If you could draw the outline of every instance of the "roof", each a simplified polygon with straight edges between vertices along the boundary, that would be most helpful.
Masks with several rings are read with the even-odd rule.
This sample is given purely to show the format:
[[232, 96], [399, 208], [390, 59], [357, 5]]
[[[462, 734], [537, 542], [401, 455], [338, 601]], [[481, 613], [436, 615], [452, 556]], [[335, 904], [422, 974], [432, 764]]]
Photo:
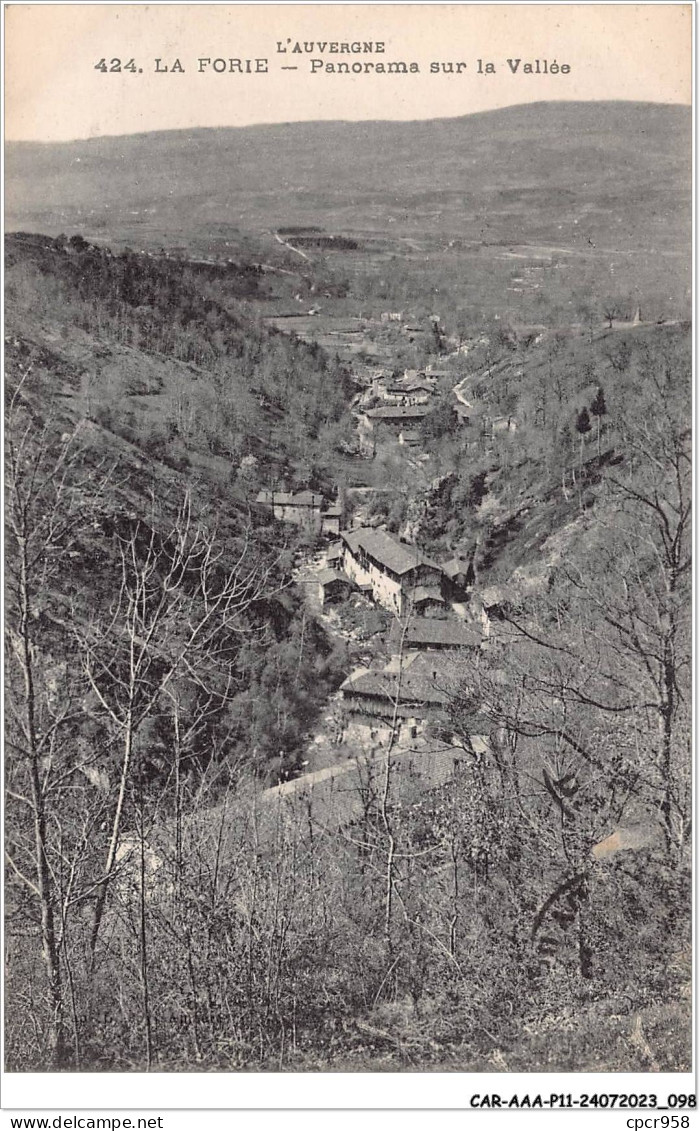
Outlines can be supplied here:
[[447, 562], [443, 563], [441, 567], [446, 576], [453, 579], [461, 573], [466, 573], [469, 567], [469, 563], [463, 559], [454, 557]]
[[375, 408], [367, 411], [366, 415], [371, 419], [381, 420], [384, 419], [422, 419], [428, 414], [430, 410], [429, 406], [425, 405], [405, 406], [398, 405]]
[[294, 493], [279, 491], [262, 490], [256, 497], [256, 502], [271, 505], [321, 507], [323, 503], [323, 496], [308, 490]]
[[422, 565], [427, 565], [439, 571], [439, 566], [426, 557], [414, 546], [402, 543], [383, 530], [363, 527], [356, 530], [341, 532], [341, 537], [353, 553], [363, 550], [370, 556], [396, 574], [402, 575]]
[[430, 394], [434, 393], [432, 383], [415, 380], [408, 380], [404, 377], [387, 386], [387, 392], [399, 395], [407, 395], [415, 391], [421, 391]]
[[403, 657], [399, 682], [399, 665], [395, 660], [381, 671], [368, 671], [347, 679], [340, 687], [344, 694], [364, 696], [372, 698], [383, 698], [390, 702], [398, 696], [398, 701], [402, 703], [410, 702], [431, 705], [443, 705], [448, 702], [450, 689], [456, 686], [460, 673], [454, 660], [437, 654], [418, 653]]
[[322, 518], [337, 517], [341, 517], [342, 513], [342, 507], [338, 504], [334, 504], [326, 508], [326, 509], [322, 514]]
[[323, 504], [323, 496], [307, 490], [289, 495], [288, 505], [307, 506], [316, 506], [321, 507]]
[[351, 586], [352, 582], [344, 575], [335, 570], [328, 568], [319, 571], [317, 578], [321, 585], [326, 585], [332, 582], [341, 582], [346, 585]]
[[414, 604], [418, 604], [428, 600], [444, 603], [440, 591], [437, 587], [418, 586], [411, 594], [411, 598]]
[[440, 620], [419, 618], [409, 622], [404, 634], [399, 622], [393, 624], [389, 636], [391, 646], [400, 645], [402, 633], [405, 647], [438, 645], [454, 648], [461, 647], [474, 647], [480, 645], [482, 640], [482, 630], [480, 626], [456, 620]]
[[329, 561], [337, 558], [342, 555], [342, 542], [335, 542], [330, 544], [326, 550], [326, 557]]

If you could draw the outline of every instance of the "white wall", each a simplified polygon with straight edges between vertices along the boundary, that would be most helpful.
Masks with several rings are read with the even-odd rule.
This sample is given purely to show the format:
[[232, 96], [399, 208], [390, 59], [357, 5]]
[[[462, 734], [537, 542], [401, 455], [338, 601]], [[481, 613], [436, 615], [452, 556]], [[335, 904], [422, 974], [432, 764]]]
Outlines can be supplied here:
[[344, 547], [343, 567], [346, 574], [359, 585], [371, 585], [373, 598], [376, 602], [389, 611], [401, 615], [404, 610], [404, 599], [399, 581], [382, 572], [370, 563], [364, 568], [348, 547]]

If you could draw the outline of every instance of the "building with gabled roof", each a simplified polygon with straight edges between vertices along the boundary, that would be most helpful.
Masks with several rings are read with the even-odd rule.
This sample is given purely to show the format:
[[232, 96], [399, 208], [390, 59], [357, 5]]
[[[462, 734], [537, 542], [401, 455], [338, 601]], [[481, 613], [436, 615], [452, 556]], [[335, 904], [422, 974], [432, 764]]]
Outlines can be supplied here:
[[424, 405], [435, 393], [435, 386], [433, 382], [422, 379], [420, 375], [410, 376], [405, 375], [387, 382], [385, 388], [385, 398], [390, 399], [398, 399], [402, 406]]
[[362, 670], [350, 676], [341, 686], [344, 699], [348, 704], [381, 716], [391, 717], [395, 708], [402, 717], [424, 714], [427, 708], [443, 706], [448, 702], [450, 689], [458, 680], [459, 670], [456, 664], [442, 656], [422, 653], [413, 653], [400, 657], [395, 657], [381, 670]]
[[305, 508], [312, 508], [316, 507], [320, 509], [323, 504], [323, 495], [307, 490], [296, 492], [292, 492], [269, 490], [261, 490], [256, 498], [256, 502], [266, 505], [283, 507], [287, 506]]
[[416, 592], [425, 589], [439, 592], [442, 574], [439, 566], [425, 555], [416, 547], [400, 541], [384, 530], [366, 527], [343, 532], [341, 538], [344, 547], [342, 565], [346, 574], [360, 586], [370, 585], [373, 599], [389, 611], [401, 616], [407, 611]]
[[418, 585], [411, 593], [411, 603], [414, 610], [418, 613], [422, 614], [428, 611], [440, 609], [444, 608], [445, 603], [439, 586]]
[[270, 490], [261, 490], [256, 497], [256, 504], [271, 508], [274, 518], [279, 521], [291, 523], [302, 527], [314, 533], [339, 534], [342, 510], [339, 504], [325, 505], [323, 495], [309, 490], [293, 492]]
[[320, 531], [321, 521], [321, 511], [323, 504], [323, 496], [308, 490], [293, 492], [269, 490], [261, 490], [256, 497], [257, 503], [271, 509], [275, 520], [294, 524], [316, 533]]
[[[356, 529], [342, 532], [342, 541], [355, 555], [364, 552], [393, 573], [400, 576], [415, 570], [419, 565], [430, 560], [415, 546], [400, 540], [384, 529], [371, 527], [361, 527]], [[430, 563], [439, 571], [439, 566], [435, 563]]]
[[479, 650], [483, 641], [483, 632], [480, 625], [455, 619], [437, 619], [420, 617], [411, 619], [407, 625], [403, 626], [397, 621], [392, 625], [388, 638], [388, 646], [392, 654], [397, 654], [403, 649], [404, 653], [411, 651], [454, 650], [462, 649]]
[[429, 405], [402, 405], [389, 405], [367, 410], [366, 415], [374, 428], [378, 425], [400, 426], [410, 423], [420, 422], [431, 411]]
[[352, 587], [352, 582], [343, 574], [332, 568], [327, 568], [320, 571], [317, 575], [319, 587], [319, 598], [322, 607], [344, 599]]
[[[464, 678], [466, 673], [456, 656], [434, 652], [414, 652], [391, 660], [382, 670], [359, 669], [340, 686], [349, 727], [366, 727], [373, 731], [396, 725], [399, 739], [403, 728], [413, 737], [429, 724], [442, 730], [450, 729], [449, 705], [454, 696], [465, 698]], [[488, 736], [491, 729], [490, 721], [475, 708], [471, 716], [460, 719], [460, 733]]]

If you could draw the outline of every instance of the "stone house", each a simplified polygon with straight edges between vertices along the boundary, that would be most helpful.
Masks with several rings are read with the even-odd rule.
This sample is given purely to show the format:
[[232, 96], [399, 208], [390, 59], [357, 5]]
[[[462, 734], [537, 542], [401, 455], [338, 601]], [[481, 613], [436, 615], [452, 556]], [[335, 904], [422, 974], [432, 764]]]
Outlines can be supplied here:
[[[385, 740], [394, 726], [396, 741], [403, 743], [425, 734], [427, 726], [435, 733], [448, 733], [451, 729], [448, 707], [452, 696], [464, 691], [464, 674], [457, 656], [436, 652], [414, 652], [392, 658], [382, 671], [361, 669], [350, 676], [341, 686], [348, 731], [360, 736], [364, 730], [376, 739]], [[460, 721], [460, 734], [478, 735], [486, 743], [491, 728], [487, 719], [475, 712], [473, 718]]]
[[360, 587], [369, 586], [373, 600], [389, 611], [401, 616], [409, 610], [414, 594], [422, 589], [440, 592], [442, 574], [441, 569], [414, 546], [401, 542], [384, 530], [363, 527], [356, 530], [343, 532], [341, 536], [343, 547], [342, 567], [347, 576]]
[[387, 405], [367, 410], [366, 414], [367, 426], [374, 435], [387, 431], [397, 437], [404, 429], [418, 426], [423, 419], [429, 414], [431, 408], [427, 405]]
[[322, 495], [308, 490], [296, 492], [261, 490], [256, 498], [257, 503], [270, 508], [276, 520], [295, 524], [311, 531], [318, 532], [321, 526], [321, 512], [324, 500]]
[[318, 575], [319, 593], [319, 598], [322, 608], [328, 606], [346, 598], [352, 587], [352, 582], [345, 576], [332, 568], [328, 568], [320, 571]]
[[256, 503], [271, 509], [276, 520], [297, 525], [315, 534], [323, 533], [333, 536], [339, 535], [342, 512], [339, 504], [326, 506], [322, 495], [308, 490], [292, 492], [269, 490], [261, 490], [256, 497]]

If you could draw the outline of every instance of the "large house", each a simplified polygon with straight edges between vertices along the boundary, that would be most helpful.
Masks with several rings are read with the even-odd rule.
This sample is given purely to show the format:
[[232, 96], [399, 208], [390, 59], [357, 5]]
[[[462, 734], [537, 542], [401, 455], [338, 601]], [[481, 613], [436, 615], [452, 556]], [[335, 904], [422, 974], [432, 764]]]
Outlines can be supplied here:
[[374, 600], [389, 611], [401, 616], [413, 607], [419, 612], [421, 605], [442, 604], [441, 589], [442, 572], [439, 566], [424, 555], [414, 546], [402, 542], [383, 530], [364, 527], [341, 533], [343, 550], [342, 565], [345, 574], [360, 587], [369, 586]]
[[428, 415], [431, 409], [429, 404], [393, 404], [366, 410], [359, 418], [359, 439], [361, 448], [373, 456], [375, 453], [377, 440], [388, 435], [404, 443], [407, 436], [419, 437], [418, 428], [422, 420]]
[[479, 650], [483, 643], [483, 630], [481, 624], [469, 623], [455, 619], [432, 619], [423, 617], [409, 620], [406, 625], [401, 625], [398, 621], [393, 624], [388, 637], [388, 647], [391, 654], [395, 655], [418, 651], [447, 651], [468, 649], [473, 653]]
[[350, 715], [358, 715], [388, 720], [395, 716], [399, 719], [418, 718], [425, 720], [432, 718], [448, 703], [450, 694], [458, 681], [458, 666], [441, 656], [424, 653], [414, 653], [392, 659], [383, 670], [360, 670], [349, 677], [341, 686], [346, 712]]
[[[348, 727], [359, 734], [365, 728], [378, 737], [393, 727], [398, 742], [418, 737], [427, 725], [448, 737], [452, 730], [449, 706], [455, 697], [465, 700], [465, 673], [458, 659], [453, 656], [437, 653], [415, 652], [401, 657], [394, 657], [381, 671], [361, 669], [352, 674], [341, 686], [341, 690]], [[487, 718], [480, 713], [475, 703], [470, 715], [459, 720], [459, 735], [479, 736], [482, 744], [487, 742], [491, 726]]]
[[320, 529], [320, 518], [323, 505], [323, 496], [308, 490], [293, 493], [284, 491], [261, 490], [256, 498], [256, 502], [272, 509], [273, 517], [279, 521], [292, 523], [313, 530]]
[[418, 424], [430, 413], [429, 405], [404, 405], [398, 404], [384, 406], [368, 410], [366, 414], [371, 427], [375, 430], [383, 427], [388, 428], [398, 433], [404, 427]]

